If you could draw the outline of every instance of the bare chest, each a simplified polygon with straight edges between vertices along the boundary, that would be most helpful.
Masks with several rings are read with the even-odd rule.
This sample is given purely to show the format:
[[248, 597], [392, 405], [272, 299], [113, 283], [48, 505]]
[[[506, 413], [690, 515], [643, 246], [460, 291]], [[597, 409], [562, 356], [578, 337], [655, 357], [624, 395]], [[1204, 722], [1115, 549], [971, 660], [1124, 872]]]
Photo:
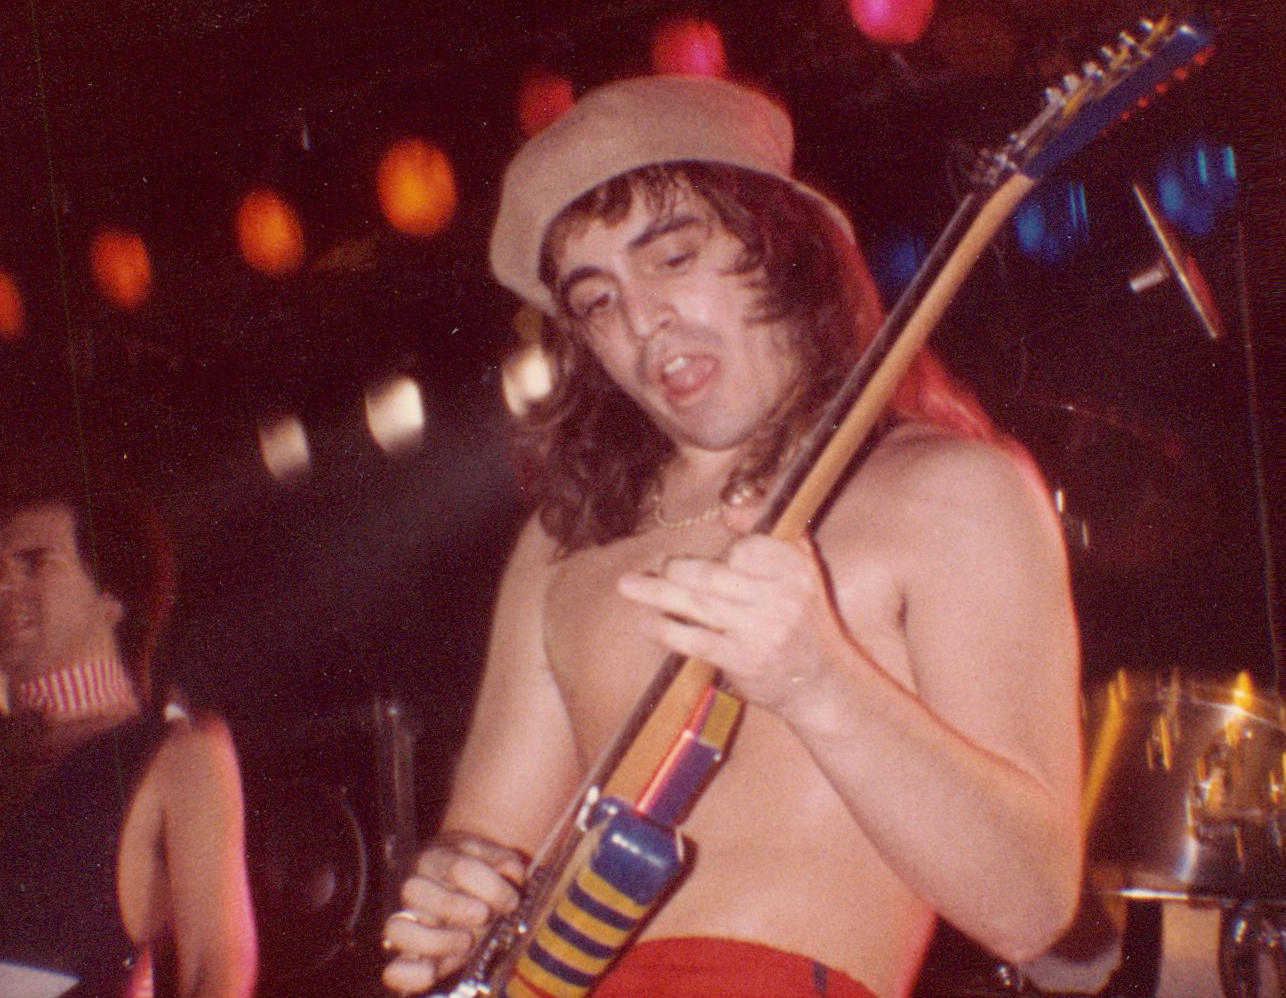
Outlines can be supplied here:
[[[582, 761], [589, 763], [614, 733], [666, 657], [667, 650], [641, 632], [642, 618], [648, 611], [618, 595], [617, 581], [624, 572], [657, 572], [669, 557], [688, 555], [719, 557], [735, 538], [721, 523], [676, 530], [653, 529], [599, 548], [578, 552], [560, 565], [547, 592], [545, 631], [550, 661], [572, 721]], [[834, 589], [838, 612], [860, 632], [863, 645], [900, 681], [911, 684], [900, 617], [901, 599], [892, 556], [875, 522], [870, 530], [845, 530], [841, 536], [823, 526], [818, 545]]]
[[582, 760], [590, 761], [607, 741], [666, 657], [666, 649], [641, 633], [640, 624], [645, 610], [620, 596], [615, 585], [622, 574], [629, 571], [648, 572], [658, 570], [669, 557], [691, 554], [717, 557], [731, 541], [733, 535], [721, 525], [714, 524], [674, 531], [656, 529], [573, 555], [561, 564], [547, 592], [545, 631], [550, 660], [573, 723]]

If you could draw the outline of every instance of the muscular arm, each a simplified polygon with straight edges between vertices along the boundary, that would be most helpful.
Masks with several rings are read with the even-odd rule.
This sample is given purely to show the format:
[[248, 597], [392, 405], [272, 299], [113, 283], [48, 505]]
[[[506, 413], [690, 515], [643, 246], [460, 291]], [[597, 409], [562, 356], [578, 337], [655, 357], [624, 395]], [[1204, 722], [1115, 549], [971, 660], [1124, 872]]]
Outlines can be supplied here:
[[711, 659], [746, 698], [786, 719], [887, 864], [918, 894], [964, 931], [1008, 958], [1027, 957], [1051, 942], [1074, 908], [1080, 873], [1077, 643], [1060, 540], [1051, 512], [1016, 464], [997, 450], [940, 437], [905, 438], [878, 456], [834, 509], [818, 537], [825, 571], [806, 548], [756, 536], [737, 542], [726, 564], [683, 558], [669, 565], [663, 579], [624, 578], [622, 592], [683, 619], [653, 618], [654, 635], [677, 650]]
[[538, 848], [577, 785], [580, 769], [567, 712], [545, 654], [543, 612], [554, 544], [534, 520], [525, 526], [502, 580], [490, 640], [487, 664], [473, 719], [453, 783], [451, 798], [442, 823], [443, 831], [479, 835], [530, 855]]
[[224, 723], [211, 719], [201, 719], [171, 734], [158, 755], [156, 774], [162, 807], [161, 836], [181, 994], [185, 998], [249, 998], [256, 976], [256, 941], [245, 864], [243, 804], [239, 771], [232, 740]]
[[523, 862], [539, 848], [578, 783], [580, 767], [566, 709], [545, 655], [542, 613], [554, 546], [534, 520], [523, 530], [502, 582], [491, 637], [488, 660], [471, 727], [455, 777], [450, 800], [436, 844], [424, 851], [401, 891], [405, 910], [388, 919], [384, 945], [395, 953], [382, 978], [388, 988], [403, 993], [421, 992], [459, 967], [493, 916], [510, 909], [517, 899], [513, 887], [524, 875]]

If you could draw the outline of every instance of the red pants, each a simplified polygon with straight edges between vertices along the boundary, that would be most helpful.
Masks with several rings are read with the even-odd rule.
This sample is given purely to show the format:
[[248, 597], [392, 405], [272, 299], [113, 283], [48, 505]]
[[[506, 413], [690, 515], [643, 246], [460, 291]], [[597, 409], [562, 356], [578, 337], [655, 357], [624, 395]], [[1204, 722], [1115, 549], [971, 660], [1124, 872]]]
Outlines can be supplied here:
[[756, 943], [716, 938], [693, 937], [647, 941], [631, 948], [593, 992], [593, 998], [876, 998], [866, 987], [841, 972], [825, 966], [809, 958]]

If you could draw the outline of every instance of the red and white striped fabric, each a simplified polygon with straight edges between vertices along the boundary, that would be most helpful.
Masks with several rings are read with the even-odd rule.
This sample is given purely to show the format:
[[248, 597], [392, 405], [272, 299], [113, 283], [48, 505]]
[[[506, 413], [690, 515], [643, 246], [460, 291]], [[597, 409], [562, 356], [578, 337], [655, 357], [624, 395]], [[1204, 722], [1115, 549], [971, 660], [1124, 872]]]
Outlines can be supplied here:
[[18, 684], [12, 692], [12, 707], [67, 718], [98, 714], [133, 701], [132, 683], [117, 659], [105, 659], [80, 664]]

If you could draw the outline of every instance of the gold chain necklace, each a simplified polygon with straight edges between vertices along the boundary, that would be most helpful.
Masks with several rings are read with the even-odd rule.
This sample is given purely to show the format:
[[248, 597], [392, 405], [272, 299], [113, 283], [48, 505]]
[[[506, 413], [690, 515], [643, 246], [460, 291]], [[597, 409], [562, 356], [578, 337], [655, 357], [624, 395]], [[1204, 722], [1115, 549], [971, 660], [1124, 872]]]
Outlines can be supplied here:
[[672, 520], [665, 517], [662, 511], [660, 485], [654, 485], [650, 492], [650, 505], [651, 517], [656, 525], [666, 530], [677, 530], [699, 525], [713, 521], [719, 516], [724, 505], [735, 506], [743, 505], [759, 490], [750, 483], [741, 483], [725, 502], [721, 497], [703, 511], [693, 515]]

